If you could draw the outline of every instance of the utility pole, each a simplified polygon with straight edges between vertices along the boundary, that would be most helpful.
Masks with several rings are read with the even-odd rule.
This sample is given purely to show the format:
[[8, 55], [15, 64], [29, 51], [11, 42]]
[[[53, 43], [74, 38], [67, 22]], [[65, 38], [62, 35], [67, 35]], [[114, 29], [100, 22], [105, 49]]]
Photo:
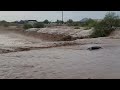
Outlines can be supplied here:
[[62, 12], [62, 25], [63, 23], [63, 10]]

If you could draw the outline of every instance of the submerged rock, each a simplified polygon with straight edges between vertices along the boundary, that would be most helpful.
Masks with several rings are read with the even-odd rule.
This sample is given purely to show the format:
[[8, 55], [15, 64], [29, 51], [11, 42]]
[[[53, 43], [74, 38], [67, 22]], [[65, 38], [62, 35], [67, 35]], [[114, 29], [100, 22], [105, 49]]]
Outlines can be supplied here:
[[91, 46], [93, 47], [89, 47], [88, 50], [93, 50], [102, 49], [102, 47], [98, 46]]

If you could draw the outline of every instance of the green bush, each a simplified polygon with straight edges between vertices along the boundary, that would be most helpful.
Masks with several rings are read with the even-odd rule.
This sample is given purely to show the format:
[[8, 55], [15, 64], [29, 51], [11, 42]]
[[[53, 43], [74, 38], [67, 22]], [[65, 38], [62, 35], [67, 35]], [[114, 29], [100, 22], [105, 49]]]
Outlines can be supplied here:
[[58, 24], [62, 24], [62, 20], [57, 20], [56, 23]]
[[94, 38], [99, 37], [104, 37], [109, 35], [114, 29], [111, 28], [105, 25], [106, 24], [102, 21], [94, 27], [93, 32], [91, 36], [92, 37]]
[[32, 28], [34, 27], [30, 24], [24, 24], [23, 28], [26, 29]]
[[73, 23], [73, 21], [74, 20], [70, 19], [66, 22], [69, 23]]
[[4, 27], [8, 27], [9, 25], [9, 23], [4, 23], [3, 25]]
[[73, 26], [73, 22], [74, 23], [72, 19], [70, 19], [66, 22], [68, 26]]
[[114, 12], [110, 12], [106, 14], [104, 18], [104, 22], [105, 21], [108, 26], [109, 24], [109, 27], [119, 27], [120, 25], [120, 20], [118, 14], [117, 16]]
[[73, 26], [80, 26], [80, 22], [73, 22]]
[[45, 26], [43, 23], [39, 22], [37, 23], [33, 24], [35, 25], [28, 24], [24, 24], [23, 28], [25, 29], [34, 28], [44, 28]]
[[42, 23], [38, 22], [39, 23], [36, 23], [32, 26], [35, 28], [44, 28], [46, 26]]
[[101, 22], [97, 23], [96, 27], [95, 25], [92, 35], [90, 36], [95, 38], [96, 37], [103, 37], [107, 36], [114, 30], [116, 29], [112, 27], [116, 27], [119, 26], [120, 22], [119, 23], [119, 18], [116, 14], [112, 12], [113, 13], [107, 13], [105, 16], [105, 17]]
[[4, 21], [0, 21], [0, 25], [6, 27], [7, 27], [11, 24], [9, 22], [2, 20]]
[[97, 23], [98, 22], [92, 19], [88, 19], [88, 20], [82, 23], [81, 24], [82, 27], [94, 27]]
[[47, 19], [43, 21], [43, 23], [48, 24], [50, 23]]

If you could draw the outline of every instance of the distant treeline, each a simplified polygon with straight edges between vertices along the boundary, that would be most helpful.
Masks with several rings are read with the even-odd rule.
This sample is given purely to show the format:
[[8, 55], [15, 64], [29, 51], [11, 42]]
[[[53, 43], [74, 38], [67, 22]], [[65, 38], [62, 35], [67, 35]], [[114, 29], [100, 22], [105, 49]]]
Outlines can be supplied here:
[[[76, 26], [80, 25], [85, 26], [90, 24], [88, 23], [93, 23], [93, 25], [96, 21], [96, 20], [89, 18], [82, 18], [84, 19], [77, 21], [73, 21], [75, 20], [70, 19], [65, 22], [64, 20], [64, 22], [61, 20], [57, 20], [54, 22], [50, 21], [46, 19], [46, 20], [40, 22], [36, 20], [37, 23], [50, 24], [60, 25], [63, 24], [70, 26]], [[13, 25], [22, 24], [26, 24], [30, 21], [28, 20], [23, 20], [11, 22], [8, 22], [4, 20], [2, 21], [0, 21], [0, 25], [8, 24]], [[92, 26], [91, 24], [90, 26]], [[35, 20], [34, 19], [34, 21], [35, 21]], [[84, 20], [84, 21], [83, 22], [83, 20]]]
[[0, 26], [4, 26], [7, 27], [11, 25], [16, 26], [17, 26], [21, 25], [24, 29], [33, 28], [41, 28], [53, 26], [60, 25], [75, 26], [75, 29], [80, 29], [80, 27], [86, 27], [88, 29], [93, 28], [94, 30], [92, 31], [94, 31], [91, 36], [92, 37], [101, 37], [109, 35], [113, 30], [115, 30], [116, 27], [120, 27], [120, 17], [113, 12], [108, 12], [110, 13], [106, 13], [105, 17], [102, 19], [101, 20], [99, 19], [84, 18], [81, 20], [75, 21], [71, 19], [70, 19], [65, 22], [64, 20], [64, 22], [61, 20], [57, 20], [54, 22], [52, 22], [46, 19], [46, 20], [39, 22], [36, 20], [21, 20], [19, 21], [9, 22], [2, 20], [4, 21], [0, 21]]

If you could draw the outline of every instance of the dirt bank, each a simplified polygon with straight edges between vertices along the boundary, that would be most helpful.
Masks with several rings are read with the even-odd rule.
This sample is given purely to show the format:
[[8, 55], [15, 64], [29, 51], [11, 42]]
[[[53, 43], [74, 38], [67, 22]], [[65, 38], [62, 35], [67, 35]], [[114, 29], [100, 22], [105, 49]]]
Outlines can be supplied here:
[[16, 52], [23, 51], [27, 51], [35, 49], [40, 49], [49, 48], [62, 46], [71, 45], [76, 45], [77, 43], [73, 41], [58, 41], [60, 42], [52, 41], [47, 41], [40, 38], [30, 37], [32, 36], [22, 35], [20, 32], [20, 34], [17, 32], [6, 30], [2, 30], [4, 29], [0, 30], [0, 52], [1, 54], [4, 53]]
[[87, 38], [91, 35], [92, 29], [86, 30], [85, 31], [82, 27], [79, 29], [74, 29], [74, 27], [63, 26], [59, 26], [57, 27], [53, 27], [39, 28], [33, 28], [25, 30], [25, 33], [24, 34], [33, 36], [39, 38], [46, 40], [53, 41], [70, 41], [82, 38]]

